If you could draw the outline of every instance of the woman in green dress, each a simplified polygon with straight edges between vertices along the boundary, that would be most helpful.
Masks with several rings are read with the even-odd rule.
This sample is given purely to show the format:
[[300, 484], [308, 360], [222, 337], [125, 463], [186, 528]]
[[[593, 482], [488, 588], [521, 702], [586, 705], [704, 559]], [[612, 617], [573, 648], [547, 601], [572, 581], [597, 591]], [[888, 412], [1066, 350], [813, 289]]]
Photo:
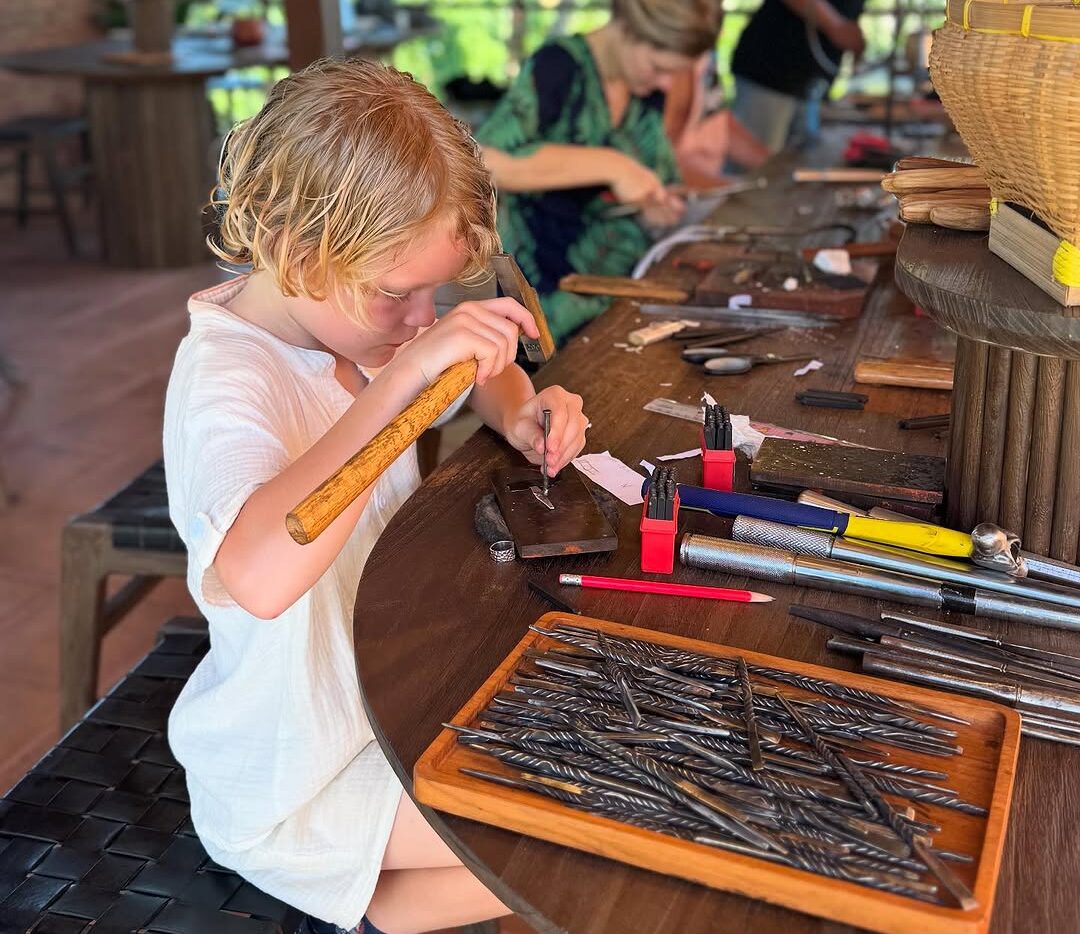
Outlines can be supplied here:
[[[692, 67], [696, 58], [714, 47], [722, 18], [720, 0], [613, 0], [613, 19], [595, 32], [551, 40], [531, 57], [477, 135], [499, 190], [499, 229], [504, 249], [512, 253], [540, 295], [554, 335], [561, 341], [608, 306], [607, 299], [559, 292], [557, 283], [566, 274], [626, 275], [650, 244], [646, 226], [668, 226], [680, 220], [685, 204], [667, 187], [679, 181], [675, 158], [663, 124], [664, 95], [676, 75]], [[641, 211], [631, 216], [609, 217], [615, 203], [639, 204]]]

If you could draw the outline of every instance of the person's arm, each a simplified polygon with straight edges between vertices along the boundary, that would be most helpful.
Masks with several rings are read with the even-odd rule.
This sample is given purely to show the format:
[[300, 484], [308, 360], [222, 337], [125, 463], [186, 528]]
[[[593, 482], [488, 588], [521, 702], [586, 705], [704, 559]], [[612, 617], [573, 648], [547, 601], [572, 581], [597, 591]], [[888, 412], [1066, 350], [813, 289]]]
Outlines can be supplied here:
[[861, 55], [865, 46], [865, 40], [857, 21], [846, 18], [826, 0], [782, 0], [782, 2], [798, 16], [814, 26], [830, 39], [837, 47]]
[[284, 526], [287, 513], [350, 458], [448, 366], [465, 359], [478, 359], [477, 391], [511, 364], [515, 356], [519, 327], [534, 339], [538, 335], [532, 317], [515, 301], [505, 298], [464, 303], [405, 347], [360, 394], [340, 420], [305, 453], [250, 495], [227, 531], [212, 565], [230, 597], [254, 616], [269, 620], [281, 614], [315, 584], [337, 557], [368, 502], [370, 491], [360, 496], [310, 544], [298, 545]]

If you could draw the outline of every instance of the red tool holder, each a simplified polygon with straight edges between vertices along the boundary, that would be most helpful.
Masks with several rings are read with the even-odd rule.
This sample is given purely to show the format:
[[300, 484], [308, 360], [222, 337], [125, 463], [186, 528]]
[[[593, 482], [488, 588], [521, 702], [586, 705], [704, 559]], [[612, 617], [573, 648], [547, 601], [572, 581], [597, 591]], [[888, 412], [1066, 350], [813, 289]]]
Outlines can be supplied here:
[[643, 573], [669, 574], [673, 572], [675, 541], [678, 527], [679, 495], [676, 491], [672, 520], [647, 518], [648, 499], [642, 504], [642, 517], [640, 525], [641, 539], [641, 553], [640, 566]]
[[722, 492], [733, 492], [733, 486], [735, 459], [735, 451], [713, 450], [706, 449], [703, 428], [700, 434], [700, 443], [702, 455], [703, 475], [702, 487]]

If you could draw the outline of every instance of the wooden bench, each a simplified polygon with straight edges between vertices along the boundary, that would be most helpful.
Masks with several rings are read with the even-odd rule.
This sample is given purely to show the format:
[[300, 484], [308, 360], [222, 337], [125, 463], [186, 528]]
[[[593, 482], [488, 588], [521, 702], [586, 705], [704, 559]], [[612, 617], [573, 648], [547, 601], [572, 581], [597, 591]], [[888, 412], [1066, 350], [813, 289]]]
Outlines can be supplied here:
[[[60, 630], [60, 727], [63, 732], [76, 722], [96, 698], [101, 642], [108, 631], [165, 576], [185, 576], [187, 564], [186, 550], [169, 518], [163, 464], [155, 463], [101, 505], [68, 521], [62, 534]], [[110, 574], [129, 575], [131, 579], [113, 596], [106, 600], [106, 587]]]

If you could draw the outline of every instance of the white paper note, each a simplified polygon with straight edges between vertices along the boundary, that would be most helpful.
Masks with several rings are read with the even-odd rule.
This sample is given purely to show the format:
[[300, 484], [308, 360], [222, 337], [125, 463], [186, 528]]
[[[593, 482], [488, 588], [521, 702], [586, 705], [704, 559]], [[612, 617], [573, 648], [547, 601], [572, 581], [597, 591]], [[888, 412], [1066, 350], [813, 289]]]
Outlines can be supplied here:
[[751, 426], [749, 416], [732, 414], [731, 417], [733, 441], [733, 448], [740, 450], [751, 460], [755, 458], [766, 436]]
[[581, 455], [571, 462], [579, 471], [628, 505], [642, 504], [641, 487], [645, 478], [605, 450], [605, 453]]
[[669, 461], [685, 459], [701, 455], [701, 449], [694, 449], [678, 453], [663, 455], [659, 456], [657, 460], [664, 461]]

